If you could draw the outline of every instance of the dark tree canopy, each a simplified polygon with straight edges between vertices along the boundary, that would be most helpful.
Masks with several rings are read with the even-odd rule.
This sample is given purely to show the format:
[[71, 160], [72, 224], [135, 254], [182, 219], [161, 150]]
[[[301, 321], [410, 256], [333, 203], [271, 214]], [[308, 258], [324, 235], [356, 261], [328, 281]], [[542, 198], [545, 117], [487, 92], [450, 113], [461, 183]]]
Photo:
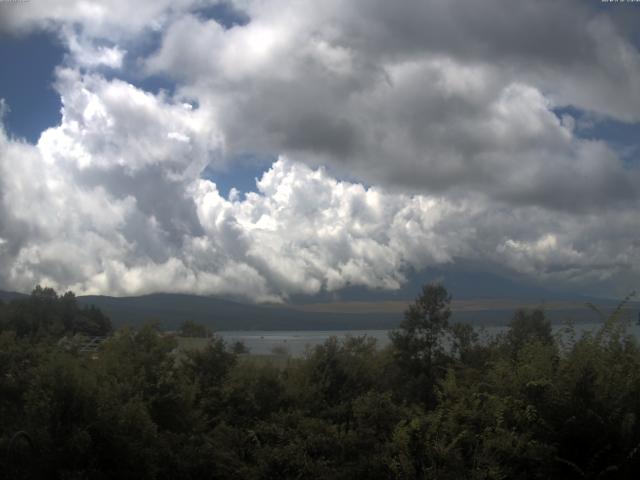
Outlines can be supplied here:
[[50, 340], [61, 332], [78, 331], [100, 323], [100, 314], [79, 307], [72, 293], [58, 297], [53, 290], [38, 288], [29, 299], [0, 306], [0, 479], [104, 479], [108, 478], [171, 479], [460, 479], [635, 479], [640, 469], [640, 346], [619, 318], [609, 318], [598, 331], [581, 337], [569, 335], [561, 347], [542, 311], [518, 311], [505, 333], [481, 342], [471, 325], [450, 324], [450, 296], [441, 285], [426, 285], [391, 338], [391, 344], [382, 350], [368, 337], [331, 338], [299, 358], [239, 355], [217, 335], [209, 338], [201, 350], [178, 351], [178, 337], [161, 331], [158, 324], [147, 324], [138, 329], [124, 328], [110, 334], [97, 355], [84, 355]]
[[207, 327], [199, 323], [195, 322], [191, 320], [185, 320], [181, 325], [178, 331], [179, 335], [186, 337], [205, 338], [211, 336], [211, 333]]
[[0, 317], [0, 328], [14, 331], [18, 337], [27, 337], [33, 340], [44, 339], [56, 340], [64, 336], [72, 336], [78, 334], [93, 336], [103, 336], [111, 332], [112, 328], [110, 319], [94, 306], [79, 306], [74, 292], [67, 292], [60, 297], [52, 288], [44, 288], [37, 285], [28, 298], [13, 300], [3, 307]]
[[428, 401], [433, 400], [433, 387], [436, 373], [435, 368], [439, 358], [443, 356], [443, 340], [449, 331], [450, 305], [451, 297], [443, 286], [437, 283], [425, 285], [420, 294], [404, 313], [404, 319], [400, 324], [399, 328], [391, 333], [391, 338], [398, 363], [404, 372], [409, 373], [412, 378], [408, 382], [416, 395]]
[[536, 309], [529, 311], [522, 309], [518, 309], [515, 313], [511, 321], [507, 335], [509, 341], [515, 350], [519, 350], [524, 345], [529, 342], [536, 341], [543, 343], [541, 344], [549, 345], [553, 343], [552, 329], [550, 321], [546, 318], [543, 309]]

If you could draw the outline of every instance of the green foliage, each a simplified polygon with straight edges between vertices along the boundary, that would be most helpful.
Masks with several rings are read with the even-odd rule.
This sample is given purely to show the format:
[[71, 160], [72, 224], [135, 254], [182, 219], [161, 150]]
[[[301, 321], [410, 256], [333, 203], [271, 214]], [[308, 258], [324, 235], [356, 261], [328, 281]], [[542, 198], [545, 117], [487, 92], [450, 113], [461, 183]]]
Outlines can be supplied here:
[[237, 356], [238, 351], [214, 335], [203, 340], [204, 347], [176, 354], [177, 340], [150, 323], [137, 330], [123, 329], [112, 334], [93, 357], [50, 341], [62, 332], [75, 332], [91, 314], [78, 308], [71, 293], [58, 297], [51, 289], [36, 289], [28, 300], [0, 306], [0, 478], [285, 479], [459, 479], [636, 478], [640, 467], [640, 348], [618, 313], [606, 318], [598, 331], [581, 336], [554, 337], [542, 311], [517, 311], [506, 333], [482, 343], [470, 325], [448, 325], [450, 297], [441, 285], [428, 285], [407, 312], [389, 347], [380, 351], [369, 337], [334, 338], [308, 351], [304, 358], [287, 358], [275, 364], [264, 358]]
[[211, 333], [206, 326], [190, 320], [185, 320], [181, 325], [178, 331], [179, 335], [186, 337], [203, 338], [210, 337]]
[[304, 383], [301, 394], [308, 396], [309, 406], [314, 409], [322, 409], [329, 415], [335, 415], [341, 419], [348, 408], [346, 402], [350, 399], [360, 395], [374, 388], [378, 380], [375, 369], [376, 359], [375, 340], [365, 337], [348, 337], [341, 342], [335, 337], [331, 337], [322, 345], [318, 346], [308, 355], [306, 363], [302, 366]]
[[432, 405], [435, 399], [435, 384], [442, 370], [445, 358], [443, 341], [450, 331], [449, 319], [451, 315], [450, 307], [451, 297], [443, 286], [439, 284], [429, 284], [424, 286], [421, 294], [405, 312], [405, 317], [397, 330], [392, 331], [390, 336], [394, 349], [395, 358], [403, 374], [402, 382], [403, 388], [408, 396], [422, 401], [428, 405]]
[[552, 335], [551, 324], [549, 320], [545, 318], [544, 310], [538, 309], [530, 311], [520, 309], [515, 313], [508, 330], [507, 335], [507, 342], [515, 355], [525, 345], [532, 342], [539, 342], [545, 345], [552, 345], [554, 340]]
[[437, 355], [442, 352], [441, 340], [449, 328], [448, 320], [451, 314], [449, 307], [451, 298], [444, 287], [438, 284], [430, 284], [423, 287], [422, 293], [405, 313], [405, 317], [398, 330], [393, 331], [391, 337], [396, 350], [399, 361], [408, 368], [417, 372], [430, 368]]
[[243, 354], [247, 354], [249, 353], [249, 349], [247, 347], [242, 341], [238, 340], [233, 343], [231, 347], [231, 351], [235, 354], [239, 355]]
[[72, 336], [79, 334], [90, 336], [103, 336], [109, 334], [112, 330], [110, 319], [94, 306], [80, 307], [73, 292], [67, 292], [60, 297], [52, 288], [42, 288], [38, 284], [27, 299], [15, 300], [6, 305], [0, 305], [0, 331], [7, 330], [13, 331], [18, 338], [29, 338], [32, 342], [57, 340], [65, 335]]

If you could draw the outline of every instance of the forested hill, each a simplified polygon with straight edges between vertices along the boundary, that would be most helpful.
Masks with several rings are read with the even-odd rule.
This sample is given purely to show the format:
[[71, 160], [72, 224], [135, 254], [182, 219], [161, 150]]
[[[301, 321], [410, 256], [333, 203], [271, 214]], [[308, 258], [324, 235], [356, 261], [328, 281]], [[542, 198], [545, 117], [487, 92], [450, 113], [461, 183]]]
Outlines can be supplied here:
[[[216, 331], [233, 330], [339, 330], [384, 329], [395, 328], [402, 318], [397, 312], [363, 313], [319, 312], [305, 312], [277, 306], [243, 303], [214, 297], [180, 294], [157, 293], [148, 295], [129, 297], [91, 296], [77, 296], [77, 302], [83, 306], [95, 306], [108, 315], [115, 328], [126, 325], [139, 326], [150, 321], [159, 321], [164, 329], [176, 329], [186, 320], [196, 321]], [[6, 302], [28, 298], [28, 294], [0, 291], [0, 301]]]
[[0, 301], [7, 302], [12, 301], [10, 300], [22, 299], [26, 298], [28, 295], [26, 294], [15, 292], [0, 291]]
[[79, 296], [80, 304], [94, 305], [109, 315], [114, 325], [138, 325], [150, 320], [159, 320], [166, 329], [175, 329], [186, 320], [197, 321], [216, 331], [231, 330], [336, 330], [381, 329], [395, 328], [403, 317], [395, 312], [366, 313], [316, 312], [303, 312], [284, 307], [259, 305], [237, 302], [211, 297], [177, 294], [153, 294], [136, 297]]
[[[148, 321], [159, 321], [164, 329], [176, 329], [183, 321], [190, 320], [203, 324], [215, 331], [242, 330], [358, 330], [395, 328], [402, 319], [404, 310], [411, 300], [384, 301], [317, 303], [286, 305], [265, 305], [245, 303], [209, 296], [160, 293], [133, 297], [77, 296], [78, 303], [83, 306], [95, 306], [108, 315], [116, 328], [125, 325], [138, 326]], [[510, 320], [515, 310], [522, 307], [533, 308], [542, 305], [551, 321], [557, 323], [569, 318], [579, 321], [592, 321], [598, 319], [586, 307], [587, 302], [575, 301], [559, 301], [542, 304], [525, 300], [493, 299], [463, 300], [457, 301], [454, 296], [452, 307], [454, 321], [470, 323], [477, 325], [504, 325]], [[617, 303], [609, 300], [591, 299], [593, 303], [609, 314]], [[0, 291], [0, 300], [6, 302], [27, 296], [20, 293]], [[640, 308], [637, 302], [627, 304], [636, 313]]]

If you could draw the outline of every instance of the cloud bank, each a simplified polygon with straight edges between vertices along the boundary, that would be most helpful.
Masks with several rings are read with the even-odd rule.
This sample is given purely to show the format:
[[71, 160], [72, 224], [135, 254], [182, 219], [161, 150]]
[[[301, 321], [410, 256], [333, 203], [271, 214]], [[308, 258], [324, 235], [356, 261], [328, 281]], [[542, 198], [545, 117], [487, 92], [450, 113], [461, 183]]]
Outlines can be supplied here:
[[[409, 271], [436, 265], [470, 263], [568, 287], [619, 293], [640, 279], [639, 163], [603, 139], [587, 135], [565, 108], [584, 113], [595, 123], [614, 120], [634, 124], [640, 119], [640, 53], [621, 17], [583, 2], [485, 2], [480, 10], [458, 1], [283, 2], [279, 0], [237, 1], [226, 9], [249, 19], [241, 22], [208, 15], [210, 3], [202, 1], [142, 2], [133, 16], [128, 2], [55, 1], [43, 8], [35, 2], [12, 8], [0, 25], [1, 30], [17, 34], [45, 28], [59, 33], [69, 54], [53, 75], [63, 106], [60, 124], [43, 132], [36, 146], [0, 131], [0, 288], [27, 290], [39, 282], [84, 293], [131, 294], [165, 291], [236, 295], [259, 301], [280, 301], [294, 294], [337, 290], [351, 284], [386, 289], [399, 288]], [[204, 169], [232, 168], [236, 157], [247, 154], [279, 157], [257, 181], [256, 192], [221, 195], [213, 177], [203, 178]], [[173, 91], [148, 92], [126, 79], [155, 76], [173, 79]]]

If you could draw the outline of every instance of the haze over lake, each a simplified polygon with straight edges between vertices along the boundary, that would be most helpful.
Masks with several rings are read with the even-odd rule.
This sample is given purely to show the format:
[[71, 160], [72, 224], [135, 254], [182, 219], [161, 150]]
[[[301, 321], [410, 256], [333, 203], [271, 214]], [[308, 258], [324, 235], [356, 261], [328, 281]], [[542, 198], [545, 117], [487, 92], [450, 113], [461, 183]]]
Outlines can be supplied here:
[[[248, 349], [250, 354], [259, 355], [265, 355], [272, 354], [276, 348], [281, 354], [285, 352], [294, 357], [303, 356], [306, 350], [322, 344], [331, 337], [343, 339], [349, 336], [359, 337], [364, 336], [375, 339], [380, 349], [390, 344], [389, 334], [390, 330], [344, 330], [338, 331], [332, 330], [330, 331], [224, 331], [218, 333], [226, 342], [231, 343], [238, 341], [243, 342]], [[487, 339], [505, 331], [508, 327], [494, 326], [489, 326], [476, 329], [482, 339]], [[598, 329], [603, 323], [580, 323], [574, 325], [576, 337], [579, 338], [583, 333], [592, 332]], [[627, 332], [640, 341], [640, 325], [630, 322]], [[554, 334], [560, 334], [567, 340], [566, 325], [557, 324], [552, 327]]]

